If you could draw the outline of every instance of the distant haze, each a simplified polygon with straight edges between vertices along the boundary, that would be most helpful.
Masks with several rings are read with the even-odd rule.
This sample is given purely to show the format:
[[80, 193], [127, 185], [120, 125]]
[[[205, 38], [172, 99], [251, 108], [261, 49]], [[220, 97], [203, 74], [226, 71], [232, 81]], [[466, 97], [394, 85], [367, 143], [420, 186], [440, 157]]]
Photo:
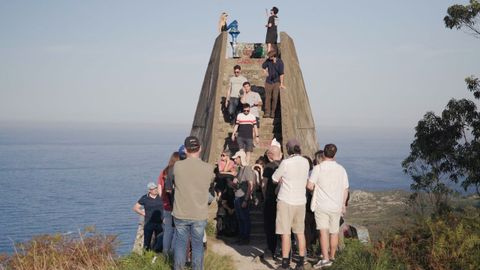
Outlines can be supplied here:
[[294, 39], [315, 120], [317, 126], [396, 126], [411, 129], [427, 110], [440, 112], [450, 98], [470, 96], [465, 89], [464, 77], [480, 73], [480, 41], [460, 31], [445, 29], [443, 21], [448, 6], [465, 1], [292, 1], [197, 1], [0, 1], [0, 122], [17, 123], [47, 122], [148, 123], [191, 125], [207, 64], [217, 32], [216, 28], [220, 12], [225, 11], [230, 14], [229, 20], [239, 20], [240, 42], [265, 42], [265, 9], [276, 5], [279, 9], [279, 31], [285, 31]]

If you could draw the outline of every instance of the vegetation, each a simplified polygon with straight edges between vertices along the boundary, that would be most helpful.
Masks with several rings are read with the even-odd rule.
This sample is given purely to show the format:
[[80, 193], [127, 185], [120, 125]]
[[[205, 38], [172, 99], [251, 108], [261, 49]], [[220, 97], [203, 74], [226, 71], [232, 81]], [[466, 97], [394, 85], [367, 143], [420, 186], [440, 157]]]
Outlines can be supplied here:
[[451, 29], [455, 28], [460, 29], [465, 28], [475, 36], [480, 38], [480, 28], [476, 25], [478, 18], [477, 16], [480, 12], [480, 2], [474, 0], [470, 0], [470, 5], [454, 5], [449, 7], [447, 11], [448, 15], [444, 17], [445, 26]]
[[477, 269], [480, 264], [480, 209], [470, 207], [463, 210], [450, 212], [444, 215], [425, 218], [420, 216], [406, 226], [402, 226], [394, 230], [382, 240], [366, 246], [355, 240], [346, 242], [345, 249], [338, 256], [331, 269], [374, 269], [378, 270], [389, 269]]
[[[4, 254], [0, 255], [0, 270], [48, 270], [52, 269], [59, 270], [156, 270], [169, 270], [173, 268], [173, 263], [172, 259], [150, 252], [143, 254], [138, 254], [132, 253], [126, 256], [120, 257], [116, 255], [115, 250], [118, 246], [117, 237], [112, 235], [105, 235], [95, 232], [94, 228], [87, 228], [76, 236], [59, 234], [38, 236], [25, 243], [16, 244], [16, 252], [12, 255]], [[233, 260], [227, 256], [221, 256], [211, 252], [207, 252], [205, 259], [205, 269], [210, 269], [229, 270], [234, 269]]]

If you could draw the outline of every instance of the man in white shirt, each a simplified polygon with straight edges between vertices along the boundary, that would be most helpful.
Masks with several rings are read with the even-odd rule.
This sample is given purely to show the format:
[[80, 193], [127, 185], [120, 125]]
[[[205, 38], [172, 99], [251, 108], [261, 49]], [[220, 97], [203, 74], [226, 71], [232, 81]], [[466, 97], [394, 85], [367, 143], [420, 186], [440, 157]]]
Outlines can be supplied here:
[[235, 65], [233, 69], [234, 69], [234, 76], [230, 77], [229, 84], [229, 89], [228, 87], [225, 103], [225, 107], [228, 108], [229, 119], [231, 123], [234, 123], [236, 117], [239, 110], [238, 105], [239, 107], [240, 98], [243, 93], [242, 89], [243, 87], [243, 83], [248, 81], [241, 73], [241, 65]]
[[272, 176], [272, 181], [280, 183], [280, 188], [277, 199], [276, 234], [281, 234], [282, 250], [282, 263], [281, 267], [276, 269], [290, 269], [289, 255], [291, 247], [291, 231], [296, 234], [298, 240], [299, 254], [300, 258], [295, 269], [303, 269], [306, 248], [305, 239], [304, 228], [306, 196], [306, 186], [310, 167], [309, 162], [305, 158], [301, 156], [301, 150], [299, 142], [295, 139], [290, 139], [286, 146], [289, 157], [281, 162], [278, 168]]
[[318, 262], [314, 267], [315, 269], [330, 266], [335, 257], [335, 253], [338, 245], [339, 222], [341, 217], [346, 211], [346, 202], [348, 194], [349, 183], [347, 174], [343, 166], [342, 166], [335, 161], [335, 156], [338, 148], [333, 144], [327, 144], [324, 149], [324, 160], [319, 165], [315, 166], [308, 181], [307, 189], [314, 190], [314, 194], [315, 202], [312, 198], [312, 204], [311, 208], [314, 209], [317, 227], [320, 231], [320, 240], [323, 259]]
[[244, 82], [243, 85], [243, 95], [241, 98], [240, 102], [243, 104], [249, 104], [251, 109], [250, 113], [256, 117], [257, 128], [260, 128], [260, 124], [259, 111], [261, 108], [263, 103], [261, 98], [259, 94], [251, 91], [251, 84], [248, 82]]

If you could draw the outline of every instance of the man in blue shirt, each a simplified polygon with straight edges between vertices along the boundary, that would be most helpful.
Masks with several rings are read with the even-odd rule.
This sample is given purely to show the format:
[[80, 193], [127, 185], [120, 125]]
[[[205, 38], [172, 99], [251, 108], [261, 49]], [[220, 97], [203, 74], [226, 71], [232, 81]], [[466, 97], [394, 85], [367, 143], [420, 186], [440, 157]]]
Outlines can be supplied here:
[[262, 65], [266, 76], [265, 87], [265, 111], [264, 118], [273, 118], [275, 117], [279, 94], [281, 89], [285, 89], [284, 82], [284, 64], [282, 60], [277, 57], [277, 52], [272, 50], [268, 52], [268, 58]]

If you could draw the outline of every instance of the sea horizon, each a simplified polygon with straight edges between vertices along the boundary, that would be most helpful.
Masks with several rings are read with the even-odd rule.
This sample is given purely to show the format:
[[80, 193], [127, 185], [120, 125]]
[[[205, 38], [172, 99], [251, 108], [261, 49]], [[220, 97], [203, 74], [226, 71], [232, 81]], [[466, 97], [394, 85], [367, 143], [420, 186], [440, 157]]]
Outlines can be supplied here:
[[[95, 225], [99, 232], [118, 235], [120, 241], [119, 254], [127, 254], [132, 248], [139, 218], [131, 209], [133, 205], [146, 191], [146, 183], [156, 180], [161, 170], [166, 164], [171, 152], [176, 151], [190, 131], [190, 125], [140, 124], [105, 123], [89, 124], [44, 124], [0, 124], [0, 211], [0, 252], [13, 253], [13, 243], [25, 241], [35, 235], [49, 233], [74, 233], [86, 226]], [[349, 176], [351, 189], [358, 189], [366, 191], [408, 190], [412, 180], [402, 173], [401, 162], [409, 153], [409, 145], [413, 139], [413, 131], [396, 128], [368, 127], [326, 127], [318, 126], [317, 135], [321, 148], [326, 143], [335, 143], [339, 147], [337, 161], [345, 167]]]

